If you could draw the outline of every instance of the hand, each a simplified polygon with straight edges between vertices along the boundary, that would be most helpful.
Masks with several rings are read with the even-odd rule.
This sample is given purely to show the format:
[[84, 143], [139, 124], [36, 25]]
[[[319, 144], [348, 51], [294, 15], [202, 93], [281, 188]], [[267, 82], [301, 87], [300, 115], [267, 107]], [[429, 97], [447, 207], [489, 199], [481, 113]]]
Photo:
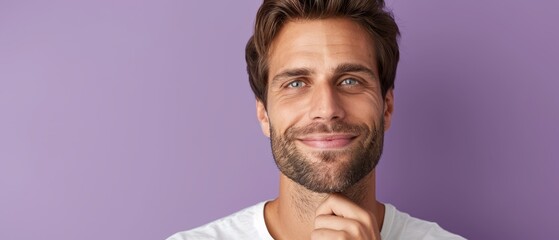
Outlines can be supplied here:
[[314, 223], [314, 229], [311, 235], [311, 239], [315, 240], [332, 239], [354, 239], [381, 240], [380, 235], [376, 219], [372, 213], [362, 208], [343, 195], [339, 194], [332, 194], [317, 208]]

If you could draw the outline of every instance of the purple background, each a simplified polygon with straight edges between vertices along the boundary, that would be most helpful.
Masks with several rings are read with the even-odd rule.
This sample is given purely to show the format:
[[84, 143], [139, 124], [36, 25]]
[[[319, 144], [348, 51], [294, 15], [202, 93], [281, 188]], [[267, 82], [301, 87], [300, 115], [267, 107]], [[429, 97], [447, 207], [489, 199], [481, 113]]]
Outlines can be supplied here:
[[[163, 239], [175, 232], [197, 226], [263, 200], [274, 198], [277, 194], [278, 173], [271, 157], [268, 139], [261, 134], [255, 115], [254, 102], [245, 71], [244, 46], [249, 35], [260, 0], [242, 1], [29, 1], [1, 0], [0, 5], [0, 239]], [[392, 0], [387, 3], [394, 11], [403, 35], [401, 45], [402, 58], [396, 82], [396, 110], [392, 127], [386, 137], [385, 151], [378, 169], [378, 197], [415, 216], [439, 222], [443, 227], [472, 239], [554, 239], [558, 225], [559, 199], [559, 143], [559, 103], [557, 73], [559, 60], [558, 1], [505, 1]]]

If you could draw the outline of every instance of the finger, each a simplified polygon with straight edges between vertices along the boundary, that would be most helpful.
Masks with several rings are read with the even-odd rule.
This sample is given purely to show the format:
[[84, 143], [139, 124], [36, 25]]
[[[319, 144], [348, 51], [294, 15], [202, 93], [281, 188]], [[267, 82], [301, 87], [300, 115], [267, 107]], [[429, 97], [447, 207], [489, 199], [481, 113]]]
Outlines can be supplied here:
[[346, 197], [340, 194], [331, 194], [317, 209], [314, 216], [323, 215], [334, 215], [357, 220], [364, 223], [365, 225], [369, 225], [373, 224], [372, 214], [367, 211], [363, 209], [359, 206]]
[[315, 240], [342, 239], [355, 239], [346, 232], [341, 231], [337, 230], [327, 229], [315, 229], [311, 234], [311, 240]]
[[367, 235], [366, 227], [356, 220], [348, 218], [345, 218], [333, 215], [320, 215], [315, 218], [314, 223], [314, 229], [327, 229], [343, 231], [347, 232], [350, 235], [354, 237], [356, 236]]

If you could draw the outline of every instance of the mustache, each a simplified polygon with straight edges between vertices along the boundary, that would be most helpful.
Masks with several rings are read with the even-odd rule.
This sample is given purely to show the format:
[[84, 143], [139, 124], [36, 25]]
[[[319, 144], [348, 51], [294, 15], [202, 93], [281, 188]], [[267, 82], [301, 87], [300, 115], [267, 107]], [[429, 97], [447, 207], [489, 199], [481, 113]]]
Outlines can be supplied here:
[[337, 121], [329, 124], [319, 122], [315, 122], [302, 127], [291, 127], [286, 130], [285, 136], [289, 139], [295, 139], [300, 136], [309, 135], [307, 134], [326, 133], [330, 134], [334, 133], [349, 134], [353, 134], [357, 135], [361, 133], [365, 133], [368, 132], [368, 127], [364, 124], [352, 124], [345, 122], [341, 121]]

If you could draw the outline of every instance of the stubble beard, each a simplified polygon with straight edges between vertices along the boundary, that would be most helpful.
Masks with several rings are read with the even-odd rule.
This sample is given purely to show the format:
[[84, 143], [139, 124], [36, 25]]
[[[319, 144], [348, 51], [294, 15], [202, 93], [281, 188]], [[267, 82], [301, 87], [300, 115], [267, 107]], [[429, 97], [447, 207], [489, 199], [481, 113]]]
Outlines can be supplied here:
[[[375, 168], [379, 161], [382, 153], [384, 132], [382, 118], [377, 126], [371, 129], [365, 124], [356, 125], [338, 121], [331, 124], [319, 123], [314, 123], [304, 127], [289, 127], [283, 135], [277, 133], [274, 128], [270, 125], [270, 136], [273, 156], [277, 166], [284, 175], [300, 185], [311, 191], [319, 193], [329, 193], [344, 192], [354, 185], [366, 176]], [[303, 136], [311, 133], [346, 133], [360, 135], [359, 139], [352, 140], [357, 142], [342, 150], [330, 150], [302, 153], [295, 143], [298, 136]]]

